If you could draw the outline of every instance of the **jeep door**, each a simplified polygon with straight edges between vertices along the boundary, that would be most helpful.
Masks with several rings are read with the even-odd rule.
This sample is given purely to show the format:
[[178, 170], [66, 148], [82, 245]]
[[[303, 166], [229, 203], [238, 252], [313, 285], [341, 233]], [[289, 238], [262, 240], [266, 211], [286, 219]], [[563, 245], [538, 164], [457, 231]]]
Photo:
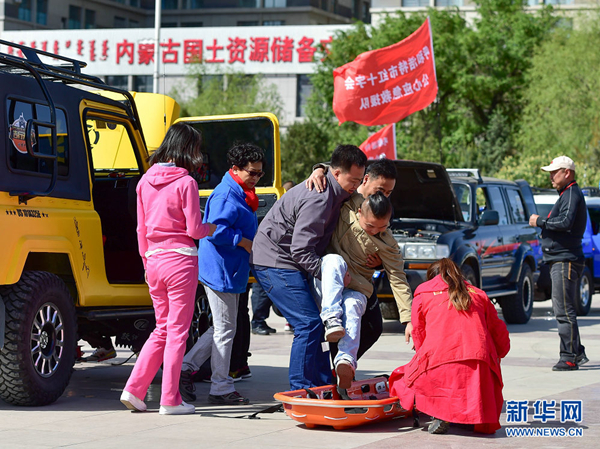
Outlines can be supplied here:
[[516, 258], [522, 259], [525, 252], [534, 251], [539, 251], [539, 242], [536, 228], [529, 225], [529, 212], [520, 190], [517, 186], [505, 186], [504, 191], [509, 214], [509, 223], [503, 229], [506, 261], [509, 263], [509, 268], [520, 269], [521, 261]]

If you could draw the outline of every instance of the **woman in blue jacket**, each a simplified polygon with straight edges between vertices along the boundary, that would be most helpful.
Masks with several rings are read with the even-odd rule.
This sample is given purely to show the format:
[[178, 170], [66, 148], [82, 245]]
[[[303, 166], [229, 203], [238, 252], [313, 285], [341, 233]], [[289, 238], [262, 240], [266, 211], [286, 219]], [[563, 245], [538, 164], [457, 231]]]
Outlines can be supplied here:
[[249, 400], [241, 396], [235, 389], [232, 378], [228, 375], [233, 341], [236, 331], [236, 323], [240, 294], [245, 292], [249, 277], [249, 258], [258, 225], [256, 211], [258, 207], [258, 198], [255, 192], [255, 185], [264, 174], [262, 170], [265, 157], [262, 149], [252, 144], [240, 144], [231, 148], [227, 155], [230, 169], [209, 197], [205, 208], [204, 221], [216, 224], [216, 229], [211, 237], [200, 240], [199, 251], [199, 279], [205, 287], [213, 318], [213, 328], [206, 332], [184, 358], [180, 391], [189, 400], [195, 400], [194, 387], [192, 382], [185, 382], [191, 378], [191, 372], [197, 370], [210, 356], [212, 373], [209, 402], [215, 404], [248, 404]]

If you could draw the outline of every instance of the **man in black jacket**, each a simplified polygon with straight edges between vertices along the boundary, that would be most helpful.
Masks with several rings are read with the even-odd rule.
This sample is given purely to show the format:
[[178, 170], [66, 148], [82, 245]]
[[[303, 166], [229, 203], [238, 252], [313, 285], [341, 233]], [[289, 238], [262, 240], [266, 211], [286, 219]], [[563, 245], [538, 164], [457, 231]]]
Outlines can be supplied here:
[[581, 241], [585, 230], [587, 217], [585, 200], [581, 191], [575, 180], [575, 164], [572, 159], [566, 156], [561, 156], [554, 159], [550, 165], [541, 168], [550, 173], [550, 180], [559, 193], [559, 198], [546, 219], [534, 214], [530, 216], [529, 224], [542, 228], [542, 240], [543, 260], [550, 265], [553, 310], [557, 321], [560, 343], [560, 360], [552, 369], [556, 371], [566, 371], [575, 370], [588, 361], [580, 339], [575, 308], [578, 282], [584, 267], [584, 259]]

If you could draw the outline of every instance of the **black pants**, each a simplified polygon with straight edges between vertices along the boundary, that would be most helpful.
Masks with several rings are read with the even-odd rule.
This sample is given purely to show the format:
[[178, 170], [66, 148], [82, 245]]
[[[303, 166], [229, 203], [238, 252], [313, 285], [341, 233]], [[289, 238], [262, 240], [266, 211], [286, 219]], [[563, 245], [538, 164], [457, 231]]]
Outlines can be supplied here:
[[236, 334], [233, 341], [230, 363], [230, 371], [236, 371], [247, 366], [248, 366], [248, 354], [250, 343], [250, 333], [251, 335], [249, 312], [248, 306], [249, 298], [248, 288], [245, 293], [240, 294], [237, 321]]
[[252, 305], [253, 315], [251, 324], [253, 329], [260, 326], [267, 325], [265, 320], [269, 317], [272, 301], [258, 282], [252, 285]]
[[[359, 349], [357, 355], [357, 359], [360, 359], [363, 354], [374, 345], [381, 335], [383, 331], [383, 320], [380, 309], [376, 291], [374, 290], [372, 295], [368, 298], [365, 312], [361, 320], [361, 329]], [[332, 361], [338, 353], [337, 344], [330, 344], [330, 348]]]
[[553, 311], [557, 321], [558, 332], [560, 339], [560, 360], [576, 363], [576, 358], [583, 353], [585, 348], [581, 345], [575, 306], [575, 302], [577, 299], [577, 291], [578, 281], [583, 271], [584, 266], [582, 261], [580, 262], [556, 262], [552, 263], [550, 271], [552, 283], [552, 301]]

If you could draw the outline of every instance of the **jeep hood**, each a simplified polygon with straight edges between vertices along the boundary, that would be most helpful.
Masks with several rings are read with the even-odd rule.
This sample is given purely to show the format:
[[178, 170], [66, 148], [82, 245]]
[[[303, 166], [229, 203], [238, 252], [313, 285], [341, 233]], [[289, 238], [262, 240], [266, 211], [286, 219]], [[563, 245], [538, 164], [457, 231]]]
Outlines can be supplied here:
[[396, 186], [390, 198], [394, 209], [394, 219], [414, 219], [437, 220], [456, 222], [464, 222], [459, 204], [444, 166], [434, 163], [400, 160], [396, 160], [397, 178]]

